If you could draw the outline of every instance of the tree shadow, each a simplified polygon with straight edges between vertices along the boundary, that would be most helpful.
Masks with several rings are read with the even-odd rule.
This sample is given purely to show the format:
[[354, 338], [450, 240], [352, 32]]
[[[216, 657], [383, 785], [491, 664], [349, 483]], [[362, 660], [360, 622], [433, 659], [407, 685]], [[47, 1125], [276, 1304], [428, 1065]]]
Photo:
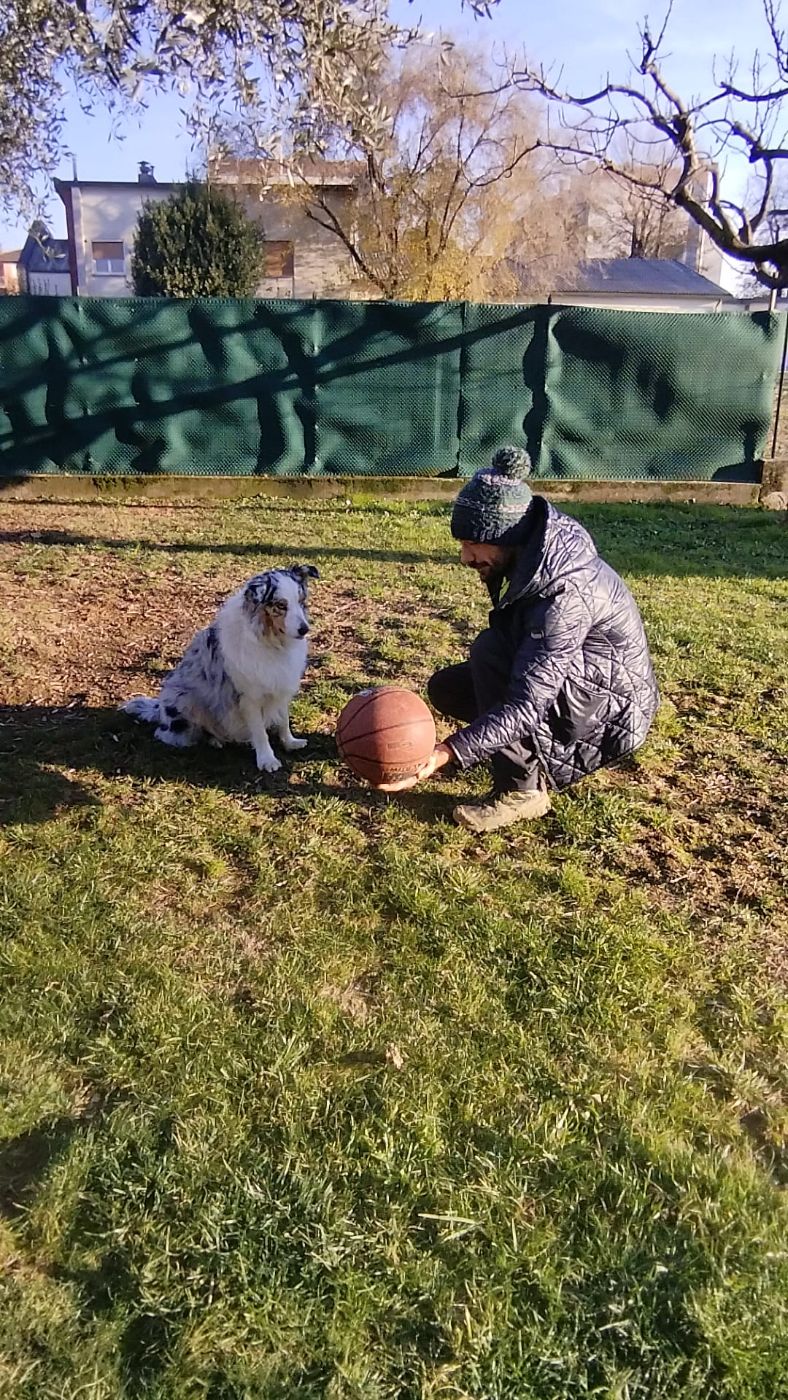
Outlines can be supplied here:
[[[118, 1352], [121, 1371], [130, 1394], [143, 1394], [169, 1362], [172, 1350], [182, 1325], [180, 1318], [153, 1313], [143, 1299], [138, 1267], [128, 1246], [119, 1246], [108, 1248], [93, 1267], [59, 1266], [53, 1271], [56, 1278], [78, 1292], [82, 1314], [89, 1320], [121, 1312], [129, 1318], [118, 1337]], [[96, 1231], [97, 1223], [94, 1217], [80, 1223], [92, 1236]]]
[[784, 520], [759, 508], [668, 502], [616, 502], [576, 504], [569, 502], [560, 505], [589, 530], [603, 558], [626, 577], [722, 578], [786, 578], [786, 533]]
[[76, 1117], [63, 1116], [40, 1124], [0, 1144], [0, 1217], [11, 1220], [23, 1214], [33, 1201], [39, 1185], [53, 1163], [63, 1154], [80, 1123]]
[[[579, 520], [590, 531], [604, 559], [627, 577], [652, 576], [731, 578], [785, 578], [786, 532], [783, 516], [754, 508], [663, 502], [615, 502], [579, 504], [561, 501], [560, 508]], [[23, 529], [0, 531], [0, 544], [95, 548], [111, 553], [124, 551], [162, 553], [175, 557], [206, 554], [236, 558], [281, 558], [284, 552], [308, 560], [354, 560], [396, 564], [458, 564], [457, 546], [448, 537], [448, 504], [438, 512], [446, 517], [447, 549], [402, 550], [357, 546], [311, 544], [290, 549], [281, 540], [261, 539], [252, 541], [180, 540], [169, 542], [132, 535], [119, 539], [58, 529]], [[277, 507], [266, 502], [266, 511]]]
[[[749, 1141], [756, 1159], [780, 1188], [788, 1187], [788, 1146], [780, 1136], [778, 1124], [771, 1121], [768, 1109], [760, 1106], [744, 1107], [738, 1097], [734, 1076], [725, 1068], [714, 1062], [686, 1059], [680, 1067], [690, 1080], [701, 1083], [715, 1100], [737, 1115], [740, 1128]], [[717, 999], [709, 999], [709, 1009], [719, 1006]]]
[[[419, 383], [431, 376], [440, 386], [447, 362], [458, 361], [464, 339], [460, 305], [375, 303], [372, 313], [364, 302], [344, 306], [344, 325], [325, 326], [322, 341], [314, 322], [320, 308], [247, 300], [233, 302], [193, 301], [163, 305], [157, 300], [131, 302], [128, 307], [65, 304], [44, 317], [41, 311], [2, 318], [0, 336], [19, 363], [6, 387], [4, 422], [0, 427], [0, 463], [8, 462], [13, 473], [53, 470], [155, 474], [182, 460], [184, 441], [209, 470], [227, 470], [227, 462], [242, 462], [245, 475], [271, 473], [323, 474], [328, 464], [318, 461], [318, 397], [359, 408], [371, 395], [356, 391], [356, 381], [372, 377], [372, 394], [387, 403], [400, 395], [396, 371]], [[433, 475], [436, 454], [404, 415], [383, 428], [379, 404], [371, 404], [361, 423], [365, 441], [352, 451], [360, 466], [399, 455], [409, 463], [409, 474]], [[452, 432], [436, 455], [456, 467], [457, 435]], [[476, 339], [501, 334], [498, 325], [476, 329]], [[46, 391], [43, 413], [37, 406], [43, 383]], [[522, 320], [523, 310], [516, 308], [510, 320]]]
[[282, 544], [263, 540], [248, 542], [179, 541], [167, 542], [138, 538], [109, 539], [99, 536], [82, 535], [71, 531], [54, 529], [36, 530], [0, 531], [0, 544], [31, 544], [60, 548], [71, 546], [109, 551], [162, 552], [174, 555], [223, 554], [237, 557], [297, 555], [305, 559], [354, 558], [387, 563], [456, 563], [456, 555], [448, 551], [404, 551], [357, 547], [305, 546], [300, 544], [292, 549], [285, 549]]
[[417, 819], [430, 825], [449, 814], [451, 799], [437, 786], [390, 797], [376, 792], [346, 769], [340, 782], [326, 777], [325, 770], [338, 762], [334, 737], [321, 732], [308, 735], [308, 749], [293, 757], [284, 755], [283, 769], [273, 775], [257, 773], [251, 747], [231, 744], [218, 751], [206, 744], [185, 750], [173, 750], [155, 740], [150, 727], [138, 724], [114, 708], [78, 704], [65, 707], [38, 705], [0, 705], [0, 826], [40, 824], [73, 808], [102, 806], [101, 801], [90, 784], [79, 777], [80, 769], [109, 778], [129, 778], [149, 784], [178, 782], [232, 794], [243, 800], [274, 798], [287, 804], [324, 796], [366, 810], [385, 807], [391, 800], [400, 803]]

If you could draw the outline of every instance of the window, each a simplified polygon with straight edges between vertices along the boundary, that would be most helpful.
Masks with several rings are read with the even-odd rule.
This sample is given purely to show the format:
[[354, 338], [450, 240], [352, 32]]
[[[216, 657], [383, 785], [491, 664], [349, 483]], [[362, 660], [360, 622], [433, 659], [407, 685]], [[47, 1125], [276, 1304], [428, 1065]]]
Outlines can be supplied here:
[[294, 244], [290, 241], [266, 241], [263, 245], [263, 274], [265, 278], [275, 279], [292, 278], [294, 274]]
[[92, 250], [95, 274], [106, 275], [123, 275], [125, 271], [124, 245], [122, 241], [93, 241]]

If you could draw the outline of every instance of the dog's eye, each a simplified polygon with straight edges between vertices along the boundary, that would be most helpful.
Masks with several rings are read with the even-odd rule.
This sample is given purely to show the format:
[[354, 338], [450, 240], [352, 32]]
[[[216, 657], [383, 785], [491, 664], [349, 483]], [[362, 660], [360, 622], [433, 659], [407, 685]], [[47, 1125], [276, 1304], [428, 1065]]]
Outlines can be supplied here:
[[273, 610], [281, 614], [285, 613], [287, 610], [287, 602], [282, 600], [275, 600], [272, 606]]

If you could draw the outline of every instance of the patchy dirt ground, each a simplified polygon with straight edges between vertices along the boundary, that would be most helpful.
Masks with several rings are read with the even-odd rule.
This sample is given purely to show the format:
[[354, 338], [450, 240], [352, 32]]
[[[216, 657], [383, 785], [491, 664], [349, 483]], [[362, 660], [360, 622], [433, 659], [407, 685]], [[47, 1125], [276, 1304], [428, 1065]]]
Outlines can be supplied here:
[[[206, 528], [205, 512], [166, 508], [145, 512], [111, 509], [66, 509], [59, 507], [35, 507], [34, 528], [23, 528], [30, 507], [0, 507], [0, 606], [7, 621], [0, 636], [0, 651], [6, 667], [1, 693], [5, 704], [66, 706], [76, 704], [111, 705], [134, 693], [147, 690], [177, 662], [194, 632], [209, 623], [224, 598], [253, 572], [256, 566], [245, 546], [240, 560], [229, 543], [225, 553], [202, 556], [199, 531]], [[347, 663], [362, 662], [365, 648], [359, 640], [359, 623], [370, 623], [381, 608], [368, 598], [364, 608], [352, 583], [339, 581], [321, 596], [313, 649], [322, 654], [338, 651]], [[179, 547], [187, 545], [208, 567], [185, 569], [177, 563]], [[133, 519], [134, 542], [128, 542], [129, 514]], [[167, 553], [147, 555], [146, 546]], [[150, 557], [158, 566], [151, 574]]]

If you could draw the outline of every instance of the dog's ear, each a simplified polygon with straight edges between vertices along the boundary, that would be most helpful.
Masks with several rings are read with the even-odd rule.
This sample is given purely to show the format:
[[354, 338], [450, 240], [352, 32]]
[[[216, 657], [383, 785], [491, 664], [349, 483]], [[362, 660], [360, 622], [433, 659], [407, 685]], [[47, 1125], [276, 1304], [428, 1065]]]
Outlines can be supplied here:
[[253, 613], [270, 603], [275, 593], [275, 582], [271, 573], [267, 572], [255, 576], [248, 581], [244, 589], [244, 606], [248, 612]]
[[292, 566], [289, 571], [291, 575], [297, 579], [302, 585], [306, 586], [308, 579], [317, 579], [320, 577], [318, 569], [314, 566], [310, 564]]

